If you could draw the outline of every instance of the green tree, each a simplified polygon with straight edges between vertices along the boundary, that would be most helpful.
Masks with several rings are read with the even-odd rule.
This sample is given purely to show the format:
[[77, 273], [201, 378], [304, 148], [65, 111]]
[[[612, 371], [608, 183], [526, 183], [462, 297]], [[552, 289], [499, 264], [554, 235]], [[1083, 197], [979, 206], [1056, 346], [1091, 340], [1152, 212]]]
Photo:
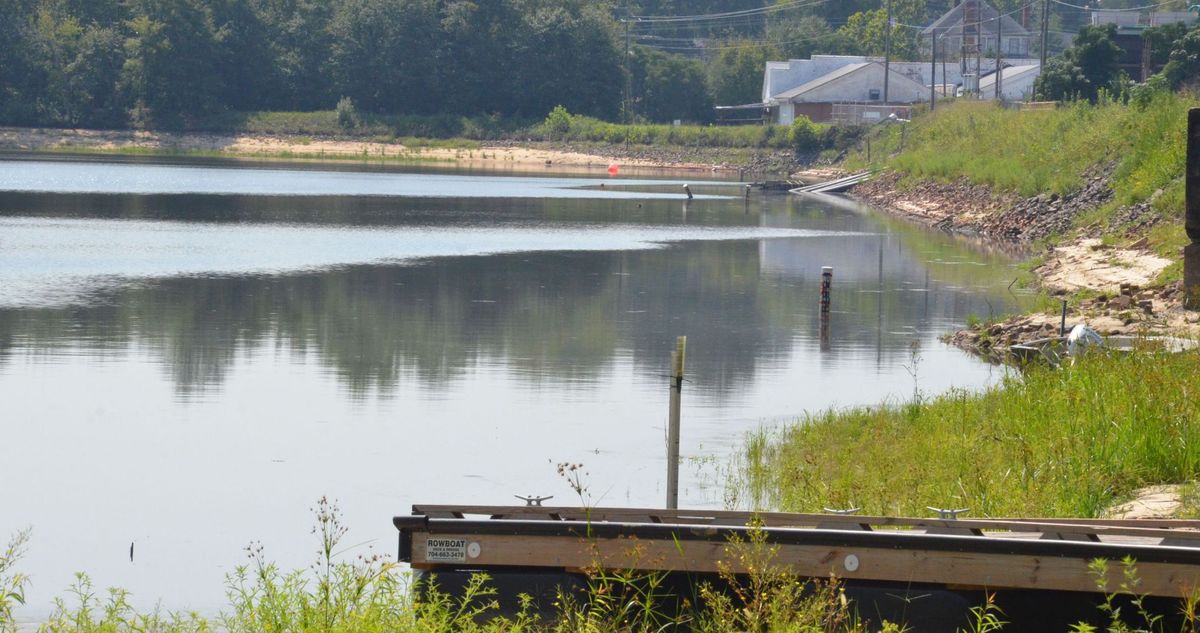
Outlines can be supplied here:
[[1035, 81], [1035, 95], [1040, 100], [1072, 100], [1089, 94], [1092, 86], [1084, 75], [1081, 68], [1073, 61], [1064, 57], [1049, 60], [1045, 68]]
[[698, 60], [679, 55], [673, 55], [638, 46], [632, 61], [635, 112], [649, 121], [658, 122], [667, 122], [677, 119], [693, 122], [707, 122], [713, 118], [712, 99], [709, 94], [703, 64]]
[[1101, 89], [1113, 86], [1120, 76], [1119, 61], [1123, 51], [1113, 41], [1116, 36], [1116, 25], [1110, 24], [1101, 26], [1086, 26], [1082, 27], [1071, 49], [1066, 52], [1065, 56], [1075, 63], [1089, 83], [1088, 99], [1094, 100]]
[[1118, 62], [1123, 51], [1112, 41], [1116, 34], [1116, 25], [1082, 26], [1073, 47], [1064, 52], [1063, 57], [1048, 62], [1045, 70], [1035, 82], [1035, 92], [1039, 98], [1051, 100], [1068, 100], [1082, 98], [1095, 101], [1101, 89], [1115, 88], [1121, 76]]
[[735, 41], [727, 43], [711, 62], [709, 72], [709, 83], [713, 99], [717, 105], [736, 105], [761, 102], [762, 98], [763, 73], [766, 61], [781, 58], [781, 52], [773, 47], [758, 46], [751, 42], [741, 42]]
[[330, 107], [339, 96], [332, 92], [331, 72], [326, 68], [332, 43], [330, 27], [335, 3], [324, 0], [254, 0], [255, 11], [266, 30], [275, 86], [270, 98], [271, 109], [308, 110]]
[[65, 91], [64, 117], [63, 123], [73, 126], [85, 126], [107, 128], [123, 127], [128, 121], [126, 96], [121, 91], [121, 75], [124, 62], [124, 38], [115, 28], [93, 24], [82, 33], [75, 46], [73, 59], [63, 68]]
[[808, 59], [814, 54], [842, 54], [854, 52], [857, 48], [852, 45], [821, 16], [807, 15], [796, 18], [781, 18], [770, 21], [766, 28], [766, 39], [774, 44], [783, 57], [791, 59]]
[[1169, 60], [1162, 72], [1163, 75], [1172, 89], [1177, 89], [1196, 82], [1200, 77], [1200, 30], [1192, 30], [1177, 41], [1170, 53]]
[[434, 79], [434, 53], [438, 45], [439, 26], [436, 3], [432, 0], [344, 0], [336, 9], [330, 28], [333, 35], [333, 45], [330, 64], [337, 93], [350, 97], [361, 110], [380, 113], [389, 112], [426, 113], [439, 110], [441, 93]]
[[[915, 60], [920, 57], [921, 31], [901, 25], [917, 25], [925, 19], [926, 7], [924, 0], [892, 0], [892, 16], [894, 24], [899, 25], [891, 29], [891, 52], [893, 59], [908, 60]], [[845, 41], [856, 43], [859, 54], [882, 56], [887, 48], [887, 12], [883, 7], [869, 11], [861, 11], [850, 16], [845, 25], [837, 31]]]
[[1169, 62], [1170, 54], [1175, 48], [1178, 41], [1188, 33], [1188, 27], [1183, 21], [1149, 28], [1143, 32], [1143, 40], [1150, 46], [1150, 61], [1152, 66], [1162, 66]]
[[122, 78], [133, 104], [135, 122], [141, 124], [177, 125], [190, 119], [219, 109], [222, 92], [221, 78], [213, 69], [213, 62], [221, 57], [221, 38], [214, 28], [211, 10], [202, 0], [129, 0], [128, 5], [133, 18], [126, 23], [131, 35], [125, 42], [126, 59]]
[[34, 50], [34, 0], [0, 0], [0, 49], [0, 114], [6, 121], [19, 124], [33, 122], [37, 118], [35, 101], [41, 89], [41, 82], [38, 76], [38, 71], [31, 54]]
[[286, 105], [277, 97], [283, 91], [270, 42], [272, 34], [261, 13], [255, 9], [250, 0], [206, 0], [211, 9], [214, 30], [221, 44], [218, 55], [212, 62], [223, 92], [220, 98], [222, 105], [233, 110], [246, 111], [279, 108]]
[[[527, 117], [537, 116], [560, 103], [575, 113], [604, 118], [614, 118], [620, 111], [623, 71], [614, 22], [602, 6], [585, 0], [510, 0], [514, 9], [510, 15], [521, 16], [508, 40], [515, 54], [511, 64], [513, 78], [505, 82], [502, 91], [510, 95], [511, 109], [504, 113]], [[476, 104], [469, 112], [479, 112]]]

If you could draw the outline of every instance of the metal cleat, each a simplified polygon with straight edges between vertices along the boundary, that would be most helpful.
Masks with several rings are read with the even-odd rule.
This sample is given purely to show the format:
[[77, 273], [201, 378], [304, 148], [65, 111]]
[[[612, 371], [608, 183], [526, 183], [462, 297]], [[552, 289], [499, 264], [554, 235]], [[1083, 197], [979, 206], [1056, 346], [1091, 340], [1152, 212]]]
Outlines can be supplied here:
[[939, 519], [949, 520], [953, 520], [957, 519], [959, 514], [967, 512], [970, 508], [952, 509], [945, 509], [927, 506], [927, 509], [937, 514]]
[[[819, 522], [815, 527], [819, 529], [854, 530], [871, 531], [868, 524], [852, 523], [844, 521], [831, 520]], [[832, 515], [843, 516], [851, 516], [861, 511], [860, 506], [855, 508], [841, 509], [823, 508], [824, 512]]]
[[[927, 534], [955, 535], [972, 536], [983, 536], [983, 531], [977, 528], [945, 527], [931, 527], [926, 530]], [[968, 511], [968, 508], [950, 509], [945, 509], [927, 506], [927, 509], [937, 514], [939, 519], [952, 521], [958, 519], [958, 515]]]
[[540, 507], [544, 504], [542, 502], [553, 498], [553, 495], [547, 496], [543, 496], [529, 495], [531, 496], [514, 495], [514, 497], [525, 501], [527, 507]]

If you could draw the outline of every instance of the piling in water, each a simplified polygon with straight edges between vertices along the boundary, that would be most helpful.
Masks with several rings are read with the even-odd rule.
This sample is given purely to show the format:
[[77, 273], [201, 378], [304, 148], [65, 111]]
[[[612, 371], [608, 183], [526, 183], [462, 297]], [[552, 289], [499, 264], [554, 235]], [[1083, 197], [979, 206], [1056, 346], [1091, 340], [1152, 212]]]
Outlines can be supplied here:
[[829, 312], [831, 303], [831, 292], [833, 268], [829, 266], [822, 267], [822, 275], [820, 291], [820, 307], [823, 314]]

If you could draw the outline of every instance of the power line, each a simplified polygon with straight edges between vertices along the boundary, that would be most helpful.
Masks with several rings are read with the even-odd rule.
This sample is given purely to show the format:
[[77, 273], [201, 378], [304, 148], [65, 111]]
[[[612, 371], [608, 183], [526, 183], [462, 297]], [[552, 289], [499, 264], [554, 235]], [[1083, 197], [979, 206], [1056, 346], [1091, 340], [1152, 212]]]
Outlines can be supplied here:
[[1178, 4], [1178, 0], [1169, 0], [1155, 4], [1137, 7], [1133, 7], [1113, 9], [1103, 9], [1096, 7], [1090, 7], [1071, 4], [1060, 0], [1050, 0], [1058, 4], [1064, 6], [1087, 11], [1122, 12], [1129, 12], [1157, 8], [1172, 4]]
[[[996, 21], [1020, 13], [1033, 6], [1039, 0], [1031, 0], [1018, 8], [1007, 13], [999, 14], [995, 17], [985, 18], [979, 18], [969, 23], [973, 25], [981, 25], [985, 23]], [[901, 23], [895, 23], [895, 26], [901, 26], [912, 29], [924, 30], [931, 27], [924, 25], [913, 25]], [[942, 30], [944, 31], [951, 27]], [[1059, 0], [1052, 0], [1057, 2]]]
[[752, 9], [720, 13], [692, 15], [686, 16], [630, 16], [632, 20], [643, 22], [697, 22], [712, 21], [746, 16], [763, 14], [803, 7], [821, 5], [831, 0], [794, 0], [791, 2]]

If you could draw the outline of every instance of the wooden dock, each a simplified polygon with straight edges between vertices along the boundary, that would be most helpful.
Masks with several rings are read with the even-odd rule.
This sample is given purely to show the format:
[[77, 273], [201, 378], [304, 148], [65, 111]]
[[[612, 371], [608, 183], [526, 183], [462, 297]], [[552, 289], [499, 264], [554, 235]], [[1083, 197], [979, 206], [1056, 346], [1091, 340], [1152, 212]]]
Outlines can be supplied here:
[[[940, 587], [952, 592], [1019, 592], [1027, 598], [1037, 592], [1091, 595], [1122, 592], [1124, 559], [1135, 559], [1140, 595], [1177, 599], [1200, 588], [1200, 521], [1164, 520], [1032, 519], [952, 519], [713, 511], [599, 508], [416, 505], [411, 515], [393, 519], [400, 532], [400, 559], [419, 571], [439, 574], [474, 569], [503, 574], [506, 570], [585, 574], [587, 570], [606, 569], [671, 572], [712, 577], [723, 569], [736, 574], [747, 572], [730, 552], [731, 542], [750, 542], [753, 530], [761, 530], [768, 544], [776, 550], [774, 564], [798, 577], [826, 579], [833, 575], [851, 585], [858, 582], [894, 587]], [[1102, 582], [1088, 566], [1097, 559], [1114, 561]]]

